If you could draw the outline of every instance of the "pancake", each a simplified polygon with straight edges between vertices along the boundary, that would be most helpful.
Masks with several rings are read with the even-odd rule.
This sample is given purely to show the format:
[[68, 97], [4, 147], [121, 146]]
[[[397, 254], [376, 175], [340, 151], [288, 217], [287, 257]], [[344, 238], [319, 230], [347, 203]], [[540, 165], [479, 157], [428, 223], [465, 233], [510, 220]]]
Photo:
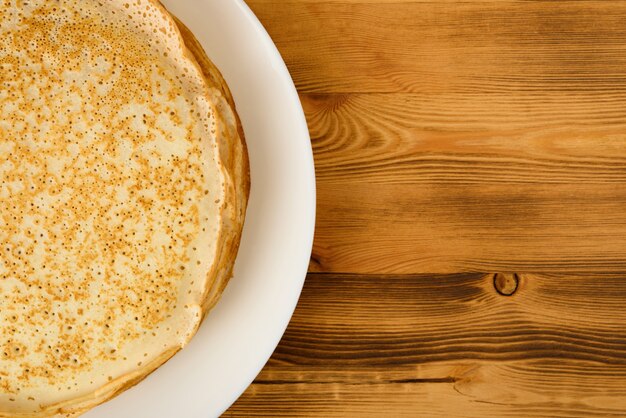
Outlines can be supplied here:
[[143, 379], [188, 343], [230, 279], [240, 239], [249, 189], [248, 162], [243, 134], [228, 87], [193, 35], [155, 0], [11, 0], [0, 6], [0, 417], [75, 416], [103, 402]]

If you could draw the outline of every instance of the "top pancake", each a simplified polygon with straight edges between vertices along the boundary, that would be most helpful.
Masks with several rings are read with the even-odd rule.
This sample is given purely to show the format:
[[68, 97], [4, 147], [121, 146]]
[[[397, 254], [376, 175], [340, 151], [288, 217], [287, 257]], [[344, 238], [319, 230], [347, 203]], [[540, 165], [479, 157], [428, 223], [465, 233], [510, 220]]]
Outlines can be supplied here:
[[105, 400], [138, 381], [184, 346], [196, 331], [205, 313], [216, 301], [231, 273], [241, 231], [248, 190], [247, 160], [241, 132], [227, 87], [188, 31], [184, 39], [172, 17], [155, 1], [16, 0], [0, 4], [0, 315], [0, 416], [49, 416], [81, 412]]

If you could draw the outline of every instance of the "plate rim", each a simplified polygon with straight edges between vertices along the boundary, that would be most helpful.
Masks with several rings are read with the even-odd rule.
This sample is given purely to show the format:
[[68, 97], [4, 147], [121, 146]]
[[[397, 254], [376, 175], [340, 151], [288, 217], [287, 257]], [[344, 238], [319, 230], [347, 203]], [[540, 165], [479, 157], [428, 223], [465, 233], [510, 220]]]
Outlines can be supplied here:
[[[307, 149], [307, 160], [309, 181], [312, 186], [308, 191], [311, 195], [310, 220], [310, 229], [307, 237], [308, 241], [306, 245], [308, 256], [312, 254], [315, 231], [317, 202], [316, 178], [314, 158], [310, 133], [302, 105], [294, 81], [280, 52], [269, 34], [259, 19], [244, 0], [235, 0], [240, 10], [247, 15], [249, 21], [263, 39], [266, 46], [272, 52], [279, 66], [273, 68], [280, 72], [281, 78], [286, 81], [285, 86], [292, 102], [297, 105], [299, 123], [302, 134], [302, 141]], [[300, 298], [308, 272], [308, 262], [299, 281], [297, 293], [292, 300], [288, 309], [289, 314], [284, 316], [277, 338], [272, 344], [273, 348], [272, 352], [259, 366], [251, 378], [247, 379], [247, 383], [231, 398], [225, 407], [220, 410], [217, 416], [224, 414], [243, 394], [253, 382], [265, 366], [282, 339], [292, 318]], [[254, 187], [252, 178], [252, 187]]]

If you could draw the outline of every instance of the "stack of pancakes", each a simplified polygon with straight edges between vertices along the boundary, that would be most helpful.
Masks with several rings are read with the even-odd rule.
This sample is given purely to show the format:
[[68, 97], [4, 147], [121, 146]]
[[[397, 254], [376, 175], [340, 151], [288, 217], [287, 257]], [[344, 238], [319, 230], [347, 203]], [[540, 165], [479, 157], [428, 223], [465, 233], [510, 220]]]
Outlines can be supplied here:
[[155, 0], [7, 0], [0, 4], [0, 417], [76, 416], [135, 384], [175, 354], [192, 338], [206, 313], [215, 304], [231, 275], [243, 224], [249, 188], [248, 162], [243, 135], [228, 87], [191, 33]]

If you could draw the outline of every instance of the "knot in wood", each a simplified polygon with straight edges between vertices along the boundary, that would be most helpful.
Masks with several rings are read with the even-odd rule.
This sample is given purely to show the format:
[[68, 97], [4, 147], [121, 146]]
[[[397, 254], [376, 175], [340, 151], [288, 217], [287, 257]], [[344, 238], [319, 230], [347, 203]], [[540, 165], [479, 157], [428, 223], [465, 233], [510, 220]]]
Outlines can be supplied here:
[[496, 273], [493, 278], [494, 286], [496, 290], [500, 295], [507, 296], [512, 296], [517, 290], [519, 283], [519, 277], [517, 274], [503, 273]]

